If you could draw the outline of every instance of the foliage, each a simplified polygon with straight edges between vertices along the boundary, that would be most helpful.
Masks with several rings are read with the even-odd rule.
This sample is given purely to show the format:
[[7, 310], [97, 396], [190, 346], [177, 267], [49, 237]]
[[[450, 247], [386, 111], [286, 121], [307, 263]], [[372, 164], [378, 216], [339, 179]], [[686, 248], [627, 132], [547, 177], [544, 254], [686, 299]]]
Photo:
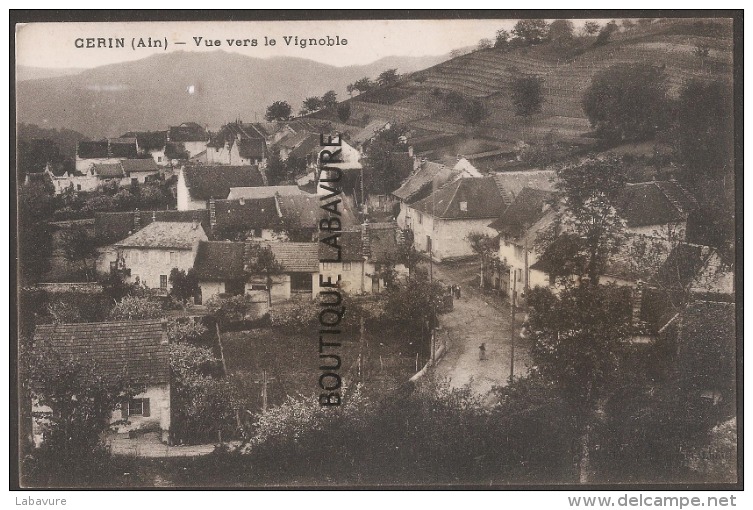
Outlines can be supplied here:
[[285, 101], [275, 101], [269, 106], [267, 108], [265, 116], [265, 119], [270, 122], [275, 121], [284, 121], [290, 119], [292, 113], [292, 109], [289, 103]]
[[321, 99], [323, 104], [325, 108], [330, 108], [334, 107], [337, 103], [337, 93], [333, 90], [329, 90], [323, 95]]
[[363, 77], [352, 84], [353, 90], [357, 90], [360, 94], [366, 92], [374, 87], [374, 85], [368, 77]]
[[367, 146], [365, 152], [365, 187], [367, 192], [371, 193], [382, 194], [393, 191], [399, 187], [402, 182], [408, 175], [412, 168], [406, 165], [399, 165], [397, 159], [398, 153], [403, 154], [408, 150], [403, 136], [408, 129], [404, 126], [393, 122], [389, 128], [383, 129], [377, 133], [373, 140]]
[[512, 32], [516, 37], [521, 39], [528, 44], [537, 44], [542, 42], [546, 37], [548, 29], [548, 23], [543, 19], [520, 19], [515, 25]]
[[174, 319], [167, 322], [167, 332], [169, 340], [171, 344], [180, 343], [192, 343], [199, 342], [208, 331], [202, 322], [198, 320], [187, 319], [183, 320]]
[[512, 102], [515, 108], [515, 115], [529, 117], [536, 113], [540, 113], [544, 100], [542, 90], [542, 77], [531, 75], [523, 75], [515, 79], [512, 84]]
[[622, 26], [625, 30], [629, 30], [635, 27], [635, 23], [633, 20], [629, 19], [622, 19], [621, 22]]
[[191, 268], [187, 271], [176, 268], [173, 268], [170, 273], [169, 277], [169, 281], [172, 287], [170, 294], [177, 299], [185, 303], [187, 301], [193, 298], [199, 291], [199, 285], [198, 276], [193, 268]]
[[461, 110], [466, 101], [466, 99], [459, 92], [455, 91], [450, 91], [444, 98], [444, 103], [448, 110], [452, 112], [462, 111]]
[[82, 319], [80, 309], [75, 305], [66, 301], [57, 300], [47, 304], [47, 312], [52, 318], [52, 322], [55, 324], [65, 324], [82, 322]]
[[41, 183], [30, 183], [19, 188], [18, 203], [18, 257], [20, 273], [24, 280], [31, 281], [38, 281], [49, 267], [49, 258], [52, 254], [52, 232], [46, 221], [52, 213], [52, 197]]
[[73, 225], [62, 234], [61, 247], [64, 258], [69, 262], [74, 263], [78, 262], [82, 263], [87, 274], [87, 280], [93, 274], [93, 270], [87, 265], [87, 261], [96, 259], [98, 255], [95, 242], [94, 236], [90, 234], [86, 227], [79, 225]]
[[221, 369], [220, 361], [214, 357], [210, 348], [194, 345], [183, 341], [179, 341], [170, 344], [170, 355], [169, 359], [171, 371], [178, 381], [182, 381], [194, 375], [198, 375], [207, 376], [219, 372]]
[[376, 81], [379, 86], [384, 87], [393, 85], [397, 83], [400, 78], [396, 68], [391, 68], [393, 69], [388, 69], [379, 74]]
[[487, 38], [484, 38], [480, 39], [477, 45], [477, 49], [480, 50], [489, 49], [493, 47], [494, 43], [491, 39]]
[[600, 26], [598, 22], [594, 21], [587, 21], [584, 23], [583, 30], [584, 34], [590, 36], [597, 34], [600, 30]]
[[273, 147], [269, 153], [267, 160], [267, 173], [269, 181], [269, 185], [278, 185], [287, 179], [285, 163], [281, 157], [279, 147]]
[[597, 135], [609, 142], [621, 142], [648, 139], [665, 127], [669, 119], [669, 103], [667, 97], [667, 89], [666, 76], [663, 70], [646, 64], [615, 65], [597, 73], [583, 97], [582, 105], [592, 127], [596, 128]]
[[629, 289], [614, 286], [583, 285], [566, 287], [556, 296], [549, 289], [537, 288], [530, 291], [529, 302], [530, 307], [529, 326], [533, 343], [531, 353], [536, 371], [559, 387], [567, 399], [585, 410], [591, 409], [614, 375], [619, 367], [621, 353], [630, 334], [631, 305]]
[[311, 96], [304, 99], [302, 107], [301, 114], [305, 115], [306, 114], [315, 112], [324, 108], [325, 104], [321, 98], [315, 96]]
[[508, 46], [511, 37], [509, 32], [503, 29], [496, 30], [494, 45], [493, 47], [499, 49], [506, 49]]
[[415, 277], [404, 281], [396, 281], [393, 286], [387, 288], [385, 311], [387, 315], [393, 318], [395, 323], [399, 323], [407, 329], [414, 331], [420, 331], [428, 325], [433, 326], [436, 320], [436, 311], [442, 307], [442, 298], [446, 293], [444, 286], [438, 282], [431, 282], [424, 278]]
[[596, 282], [606, 266], [610, 256], [617, 252], [624, 240], [624, 222], [617, 213], [614, 205], [627, 180], [626, 171], [619, 160], [612, 155], [600, 158], [589, 158], [573, 165], [560, 167], [557, 171], [557, 188], [560, 202], [556, 205], [560, 224], [565, 226], [570, 235], [564, 239], [568, 248], [554, 257], [554, 266], [579, 271], [564, 274], [589, 277], [592, 282]]
[[595, 46], [603, 45], [607, 43], [611, 37], [612, 33], [619, 31], [619, 28], [615, 20], [611, 20], [611, 21], [601, 29], [594, 43]]
[[574, 28], [573, 24], [570, 20], [562, 19], [553, 21], [549, 26], [548, 38], [553, 44], [561, 46], [570, 43], [574, 36]]
[[213, 315], [223, 329], [233, 323], [241, 322], [247, 319], [251, 310], [253, 304], [250, 296], [242, 295], [227, 297], [223, 297], [216, 295], [209, 299], [206, 303], [208, 311]]
[[350, 103], [342, 103], [337, 106], [337, 115], [339, 120], [344, 123], [347, 122], [350, 117], [351, 113], [351, 108]]
[[461, 116], [466, 123], [472, 125], [476, 125], [491, 114], [485, 104], [481, 100], [475, 99], [471, 99], [473, 100], [466, 101], [461, 111]]
[[271, 304], [271, 289], [273, 281], [273, 276], [279, 275], [283, 273], [284, 268], [280, 262], [276, 260], [275, 256], [270, 247], [256, 243], [251, 243], [248, 248], [249, 257], [246, 269], [250, 275], [264, 277], [266, 283], [268, 295], [268, 304]]
[[122, 298], [121, 301], [115, 304], [110, 313], [110, 319], [116, 321], [137, 320], [159, 318], [163, 316], [163, 311], [159, 303], [152, 301], [146, 297], [136, 297], [128, 295]]
[[318, 316], [315, 312], [315, 304], [309, 299], [293, 299], [288, 302], [277, 305], [270, 310], [270, 324], [275, 327], [293, 331], [301, 331], [318, 325]]

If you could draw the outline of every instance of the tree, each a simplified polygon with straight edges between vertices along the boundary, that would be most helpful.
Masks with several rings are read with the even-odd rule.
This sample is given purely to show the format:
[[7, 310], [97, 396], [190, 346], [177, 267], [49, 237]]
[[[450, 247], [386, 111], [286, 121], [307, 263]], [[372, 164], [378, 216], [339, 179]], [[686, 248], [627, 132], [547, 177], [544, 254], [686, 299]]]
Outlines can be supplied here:
[[52, 254], [52, 232], [47, 220], [51, 217], [53, 210], [53, 198], [41, 183], [30, 183], [19, 188], [18, 203], [18, 257], [20, 273], [24, 280], [33, 282], [42, 278], [49, 268], [49, 259]]
[[607, 43], [611, 37], [612, 33], [619, 31], [619, 28], [615, 20], [612, 20], [608, 23], [602, 28], [598, 35], [594, 44], [595, 46], [603, 45]]
[[342, 103], [337, 106], [337, 114], [338, 118], [341, 122], [346, 123], [349, 119], [351, 115], [351, 108], [350, 103]]
[[557, 205], [559, 223], [571, 234], [564, 239], [570, 248], [562, 251], [556, 259], [555, 266], [578, 272], [563, 273], [567, 275], [588, 276], [592, 283], [597, 283], [604, 270], [611, 255], [617, 252], [624, 239], [624, 222], [617, 213], [614, 205], [627, 180], [627, 174], [620, 161], [616, 157], [609, 156], [601, 158], [590, 158], [573, 165], [560, 167], [557, 171], [557, 189], [559, 201]]
[[582, 105], [592, 127], [596, 129], [597, 136], [611, 143], [649, 139], [667, 126], [669, 121], [669, 106], [666, 77], [663, 69], [644, 64], [612, 66], [596, 74], [584, 95]]
[[446, 293], [444, 286], [438, 282], [430, 282], [426, 277], [397, 282], [386, 290], [387, 301], [385, 307], [385, 313], [390, 317], [394, 317], [394, 322], [413, 332], [432, 330], [435, 324], [437, 311], [442, 308], [442, 298]]
[[292, 113], [292, 109], [289, 103], [285, 101], [275, 101], [268, 107], [265, 115], [265, 119], [270, 122], [275, 121], [284, 121], [290, 119]]
[[574, 28], [573, 23], [569, 20], [562, 19], [553, 21], [549, 26], [548, 38], [553, 44], [561, 46], [571, 42], [574, 36]]
[[198, 277], [195, 270], [191, 268], [187, 271], [177, 268], [173, 268], [170, 273], [169, 278], [172, 288], [170, 294], [177, 299], [184, 303], [198, 294], [200, 289], [199, 284]]
[[487, 234], [478, 231], [474, 231], [469, 233], [466, 237], [470, 245], [473, 252], [479, 255], [481, 272], [480, 273], [480, 286], [484, 288], [485, 263], [487, 259], [494, 256], [499, 249], [499, 238], [494, 236], [494, 238]]
[[629, 30], [635, 27], [635, 23], [633, 20], [629, 19], [623, 19], [622, 22], [622, 26], [625, 30]]
[[86, 228], [80, 225], [73, 225], [62, 236], [62, 244], [61, 246], [64, 257], [68, 262], [73, 263], [79, 262], [83, 264], [86, 275], [88, 281], [92, 275], [93, 269], [91, 273], [87, 261], [96, 259], [98, 254], [94, 237], [88, 232]]
[[346, 91], [351, 98], [353, 93], [356, 89], [354, 85], [355, 84], [348, 84], [346, 88]]
[[512, 85], [512, 102], [515, 108], [515, 112], [516, 116], [531, 117], [533, 114], [541, 112], [542, 104], [544, 100], [542, 90], [542, 77], [531, 75], [523, 75], [515, 79]]
[[222, 297], [215, 295], [207, 301], [206, 306], [209, 311], [217, 321], [221, 327], [226, 327], [234, 323], [243, 322], [249, 317], [253, 304], [249, 295], [240, 295], [229, 297]]
[[359, 94], [363, 93], [373, 88], [373, 84], [368, 77], [363, 77], [352, 84], [354, 90], [358, 90]]
[[315, 112], [322, 109], [324, 107], [324, 103], [320, 97], [310, 96], [305, 99], [302, 107], [301, 114], [305, 115], [306, 114]]
[[268, 305], [271, 306], [271, 289], [273, 282], [273, 277], [282, 273], [284, 269], [281, 263], [276, 260], [275, 256], [270, 247], [255, 243], [251, 243], [249, 247], [249, 262], [246, 270], [253, 276], [263, 276], [267, 287], [268, 301]]
[[515, 25], [512, 32], [517, 37], [529, 44], [537, 44], [542, 42], [546, 38], [548, 26], [544, 19], [520, 19]]
[[444, 103], [447, 108], [450, 112], [456, 112], [461, 111], [463, 106], [466, 102], [466, 99], [458, 92], [453, 90], [448, 93], [444, 98]]
[[501, 49], [505, 49], [508, 47], [510, 39], [510, 33], [504, 29], [500, 29], [496, 32], [494, 44], [494, 48]]
[[394, 122], [389, 128], [381, 130], [366, 147], [365, 151], [364, 186], [368, 193], [382, 194], [391, 192], [398, 188], [400, 184], [409, 174], [412, 168], [407, 157], [407, 147], [403, 136], [407, 128]]
[[146, 319], [161, 318], [164, 314], [159, 303], [152, 301], [145, 297], [126, 296], [114, 306], [110, 313], [110, 319], [116, 321], [126, 321]]
[[600, 29], [599, 23], [595, 21], [586, 21], [583, 27], [583, 31], [585, 35], [592, 36], [598, 33]]
[[400, 78], [396, 68], [392, 68], [384, 71], [377, 76], [377, 82], [379, 86], [384, 87], [393, 85], [397, 83]]
[[321, 99], [323, 104], [325, 108], [330, 108], [334, 107], [337, 103], [337, 93], [333, 90], [329, 90], [323, 95]]
[[472, 125], [477, 125], [484, 119], [490, 115], [490, 113], [488, 109], [482, 101], [477, 99], [471, 99], [473, 100], [466, 101], [461, 111], [461, 116], [466, 123]]
[[480, 50], [488, 49], [492, 48], [494, 43], [491, 39], [487, 38], [483, 38], [478, 42], [477, 47], [477, 49]]

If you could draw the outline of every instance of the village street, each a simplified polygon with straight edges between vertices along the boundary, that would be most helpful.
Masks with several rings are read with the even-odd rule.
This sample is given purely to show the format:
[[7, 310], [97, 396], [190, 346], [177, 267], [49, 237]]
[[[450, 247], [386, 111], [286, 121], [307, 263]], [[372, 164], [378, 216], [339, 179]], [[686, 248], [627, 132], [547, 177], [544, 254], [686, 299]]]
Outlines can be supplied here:
[[[447, 338], [447, 351], [436, 367], [437, 374], [449, 379], [451, 387], [458, 388], [470, 383], [471, 389], [478, 394], [486, 394], [493, 386], [507, 384], [510, 372], [510, 310], [508, 301], [502, 301], [499, 297], [482, 293], [478, 287], [478, 261], [472, 261], [439, 265], [434, 263], [433, 276], [446, 284], [461, 284], [461, 299], [455, 299], [453, 311], [440, 316], [441, 331], [438, 337], [440, 343]], [[526, 374], [530, 347], [529, 342], [520, 338], [519, 333], [523, 315], [520, 309], [516, 316], [515, 375], [520, 376]], [[482, 342], [486, 344], [486, 361], [479, 361], [479, 346]]]

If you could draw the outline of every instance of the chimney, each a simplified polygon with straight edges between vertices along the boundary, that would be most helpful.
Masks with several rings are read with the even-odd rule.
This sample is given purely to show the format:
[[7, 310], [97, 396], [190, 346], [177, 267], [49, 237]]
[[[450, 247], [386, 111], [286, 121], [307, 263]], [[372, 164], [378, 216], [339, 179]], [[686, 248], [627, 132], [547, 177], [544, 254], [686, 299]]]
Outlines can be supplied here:
[[243, 197], [242, 196], [239, 200], [239, 204], [242, 206], [245, 205], [245, 198]]
[[133, 231], [137, 231], [140, 229], [141, 219], [140, 213], [137, 207], [134, 212], [133, 223]]
[[156, 211], [152, 211], [152, 222], [156, 222], [157, 221], [156, 218]]
[[210, 227], [213, 231], [214, 230], [216, 226], [216, 214], [215, 199], [210, 197], [209, 204], [210, 223]]
[[169, 344], [169, 339], [167, 331], [167, 319], [163, 318], [161, 321], [162, 336], [161, 341], [161, 345], [165, 345]]
[[371, 254], [370, 237], [368, 231], [368, 222], [366, 222], [361, 225], [361, 235], [362, 249], [362, 253], [365, 258], [370, 258]]
[[644, 284], [642, 280], [638, 280], [637, 285], [633, 291], [632, 322], [634, 326], [640, 323], [641, 319], [641, 311], [642, 299], [644, 288]]

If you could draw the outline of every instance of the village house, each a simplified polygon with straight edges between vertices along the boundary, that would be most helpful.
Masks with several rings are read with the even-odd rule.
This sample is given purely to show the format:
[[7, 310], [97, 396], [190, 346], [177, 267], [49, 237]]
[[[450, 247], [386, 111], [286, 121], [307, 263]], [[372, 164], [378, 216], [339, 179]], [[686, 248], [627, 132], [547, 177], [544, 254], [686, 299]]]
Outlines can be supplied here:
[[399, 202], [399, 212], [397, 218], [398, 225], [403, 229], [408, 229], [408, 224], [407, 214], [409, 204], [416, 202], [428, 196], [435, 190], [451, 180], [457, 174], [453, 169], [442, 164], [423, 159], [416, 161], [415, 170], [403, 183], [400, 188], [391, 193]]
[[[172, 144], [172, 150], [180, 152], [185, 151], [187, 159], [207, 150], [207, 145], [209, 141], [209, 134], [205, 128], [194, 122], [185, 122], [177, 126], [170, 126], [167, 131], [167, 142]], [[180, 157], [171, 159], [184, 159]]]
[[135, 182], [142, 183], [146, 182], [147, 178], [159, 175], [160, 171], [159, 168], [153, 159], [127, 159], [120, 162], [125, 177], [129, 179], [131, 184]]
[[96, 191], [100, 185], [106, 182], [114, 181], [118, 187], [128, 187], [136, 182], [144, 183], [147, 178], [159, 174], [159, 167], [150, 159], [114, 159], [113, 162], [97, 162], [90, 165], [84, 174], [77, 170], [72, 173], [66, 172], [56, 174], [50, 166], [46, 167], [45, 172], [54, 186], [56, 194], [60, 194], [70, 189], [77, 192], [89, 192]]
[[316, 198], [315, 196], [302, 190], [298, 186], [292, 185], [278, 185], [276, 186], [235, 187], [231, 188], [226, 198], [229, 200], [254, 199], [271, 198], [275, 196], [280, 196], [284, 197], [291, 196], [304, 196]]
[[467, 257], [475, 255], [467, 238], [473, 231], [493, 236], [497, 233], [487, 225], [500, 216], [506, 205], [494, 179], [490, 177], [481, 178], [463, 178], [447, 183], [425, 198], [406, 206], [405, 227], [413, 232], [414, 247], [419, 251], [427, 254], [437, 261]]
[[209, 205], [211, 230], [214, 237], [223, 239], [236, 240], [256, 239], [271, 240], [286, 239], [283, 229], [282, 215], [275, 197], [251, 199], [241, 198], [237, 200], [218, 200], [210, 199]]
[[111, 138], [98, 141], [79, 141], [77, 148], [75, 170], [83, 174], [87, 174], [95, 164], [117, 164], [124, 159], [136, 159], [138, 155], [138, 144], [136, 138]]
[[115, 243], [116, 255], [114, 267], [125, 275], [127, 284], [136, 282], [165, 294], [169, 291], [168, 279], [172, 268], [186, 270], [193, 268], [199, 242], [209, 240], [200, 222], [165, 222], [155, 221], [123, 240]]
[[496, 261], [489, 261], [485, 273], [489, 275], [484, 284], [499, 290], [509, 298], [524, 298], [526, 290], [539, 286], [549, 286], [552, 282], [545, 272], [531, 268], [539, 259], [536, 241], [539, 233], [553, 225], [555, 216], [549, 204], [553, 197], [553, 192], [528, 187], [521, 189], [510, 205], [506, 207], [502, 215], [488, 226], [499, 232], [499, 248]]
[[127, 132], [120, 138], [135, 138], [137, 142], [138, 152], [140, 156], [151, 156], [153, 160], [157, 165], [164, 166], [168, 165], [170, 162], [166, 156], [165, 151], [167, 144], [167, 131], [155, 131], [135, 132]]
[[337, 281], [345, 292], [356, 294], [371, 294], [378, 293], [385, 289], [387, 285], [382, 272], [389, 264], [398, 275], [407, 273], [407, 268], [397, 260], [400, 232], [395, 222], [387, 223], [364, 224], [357, 228], [341, 232], [338, 243], [341, 247], [339, 261], [337, 250], [323, 243], [319, 243], [320, 273], [324, 279], [330, 278], [333, 282]]
[[197, 304], [204, 303], [213, 297], [219, 295], [245, 295], [248, 277], [244, 269], [244, 257], [245, 243], [241, 242], [217, 241], [201, 241], [198, 246], [196, 258], [193, 265], [197, 275], [201, 292], [197, 299]]
[[223, 126], [217, 134], [212, 137], [206, 148], [206, 157], [208, 165], [258, 165], [263, 168], [266, 164], [268, 153], [266, 138], [268, 134], [264, 128], [255, 124], [245, 124], [237, 121]]
[[[272, 304], [289, 299], [295, 294], [304, 295], [313, 300], [318, 293], [319, 258], [318, 243], [314, 242], [270, 242], [261, 244], [268, 247], [274, 255], [275, 259], [282, 267], [282, 274], [274, 277], [271, 292]], [[266, 284], [260, 275], [251, 275], [250, 285], [257, 286]]]
[[257, 187], [266, 186], [267, 182], [264, 171], [257, 166], [183, 166], [179, 173], [176, 188], [178, 210], [186, 210], [207, 209], [210, 198], [219, 199], [226, 199], [230, 193], [230, 189], [236, 187]]
[[688, 215], [697, 208], [697, 203], [693, 196], [675, 181], [651, 181], [640, 183], [628, 183], [618, 198], [615, 205], [618, 215], [625, 220], [627, 229], [631, 233], [655, 237], [667, 237], [670, 233], [684, 240], [687, 227]]
[[[124, 434], [130, 431], [158, 429], [161, 433], [162, 442], [170, 442], [171, 415], [169, 347], [165, 321], [158, 319], [115, 322], [38, 325], [35, 331], [34, 340], [36, 346], [48, 346], [64, 359], [92, 367], [97, 375], [110, 382], [123, 381], [136, 388], [136, 394], [113, 411], [110, 420], [116, 433]], [[32, 425], [34, 442], [38, 447], [42, 444], [48, 420], [43, 415], [52, 411], [34, 401], [32, 405], [34, 418]]]

